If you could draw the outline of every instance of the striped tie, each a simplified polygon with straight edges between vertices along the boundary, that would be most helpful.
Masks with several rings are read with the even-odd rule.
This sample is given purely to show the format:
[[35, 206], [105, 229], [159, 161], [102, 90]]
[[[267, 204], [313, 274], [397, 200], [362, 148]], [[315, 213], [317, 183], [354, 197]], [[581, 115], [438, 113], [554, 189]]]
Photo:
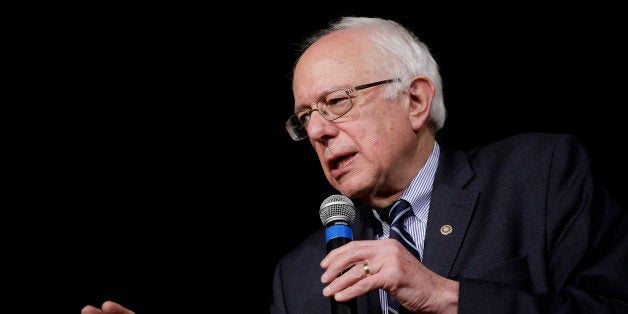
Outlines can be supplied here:
[[[402, 243], [406, 249], [412, 253], [417, 259], [421, 260], [417, 247], [408, 231], [404, 227], [403, 223], [407, 217], [413, 214], [412, 207], [410, 203], [402, 199], [395, 202], [389, 211], [383, 211], [381, 218], [390, 225], [390, 238], [395, 239]], [[402, 308], [400, 304], [392, 295], [388, 294], [388, 301], [389, 311], [392, 313], [403, 313], [405, 309]]]

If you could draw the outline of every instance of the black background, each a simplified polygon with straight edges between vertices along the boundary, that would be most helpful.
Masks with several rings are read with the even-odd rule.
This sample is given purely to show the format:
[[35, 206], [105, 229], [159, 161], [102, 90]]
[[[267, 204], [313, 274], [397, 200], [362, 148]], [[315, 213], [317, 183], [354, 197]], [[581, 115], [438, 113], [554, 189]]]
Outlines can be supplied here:
[[[448, 117], [442, 138], [463, 149], [526, 131], [573, 133], [588, 146], [596, 173], [603, 178], [612, 194], [625, 206], [623, 149], [625, 145], [626, 23], [619, 8], [598, 3], [549, 8], [541, 5], [503, 6], [454, 5], [438, 7], [421, 4], [352, 8], [323, 5], [301, 8], [242, 5], [238, 8], [176, 5], [56, 7], [38, 27], [25, 26], [30, 34], [23, 40], [34, 48], [23, 50], [32, 67], [28, 71], [42, 88], [32, 90], [46, 105], [29, 108], [36, 130], [23, 128], [29, 139], [24, 145], [22, 175], [15, 185], [20, 202], [15, 205], [18, 225], [5, 245], [16, 265], [8, 274], [18, 280], [11, 288], [20, 307], [32, 307], [36, 301], [61, 313], [79, 313], [81, 306], [113, 299], [141, 313], [215, 313], [226, 307], [242, 313], [266, 313], [270, 299], [272, 270], [277, 260], [320, 224], [317, 209], [323, 199], [334, 192], [327, 184], [308, 141], [293, 143], [282, 127], [292, 110], [290, 74], [300, 40], [343, 14], [390, 17], [415, 31], [429, 46], [441, 66]], [[47, 8], [39, 8], [37, 15], [46, 15]]]

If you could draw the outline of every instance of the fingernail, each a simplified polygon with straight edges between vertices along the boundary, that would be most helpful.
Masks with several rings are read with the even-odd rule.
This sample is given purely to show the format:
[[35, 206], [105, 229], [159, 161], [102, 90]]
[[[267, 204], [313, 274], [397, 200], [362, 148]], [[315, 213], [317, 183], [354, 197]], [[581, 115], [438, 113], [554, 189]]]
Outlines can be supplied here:
[[327, 273], [324, 273], [321, 277], [321, 281], [322, 283], [326, 283], [328, 279], [327, 277], [328, 277]]
[[327, 296], [329, 294], [330, 290], [330, 289], [328, 286], [323, 289], [323, 294]]

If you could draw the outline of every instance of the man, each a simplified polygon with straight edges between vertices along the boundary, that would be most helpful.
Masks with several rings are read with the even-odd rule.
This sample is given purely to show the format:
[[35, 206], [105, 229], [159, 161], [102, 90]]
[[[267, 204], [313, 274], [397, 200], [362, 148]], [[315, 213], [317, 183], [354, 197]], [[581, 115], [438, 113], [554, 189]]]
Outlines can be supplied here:
[[[293, 86], [296, 113], [288, 119], [286, 128], [294, 140], [309, 140], [319, 158], [327, 180], [335, 189], [355, 203], [357, 211], [351, 226], [354, 240], [327, 253], [322, 229], [313, 233], [283, 258], [275, 269], [271, 313], [331, 313], [332, 298], [340, 304], [355, 299], [357, 313], [432, 312], [448, 313], [627, 312], [628, 292], [628, 220], [624, 209], [618, 207], [592, 175], [586, 151], [574, 137], [566, 135], [522, 134], [465, 153], [452, 150], [437, 140], [437, 133], [445, 123], [445, 110], [438, 67], [425, 45], [404, 28], [394, 22], [375, 18], [344, 18], [309, 41], [294, 69]], [[99, 308], [86, 305], [81, 314], [104, 313], [132, 314], [130, 310], [108, 300]], [[411, 206], [404, 211], [410, 214], [399, 228], [388, 220], [395, 208], [387, 209], [401, 199]], [[402, 240], [390, 239], [397, 234], [405, 234]]]
[[[465, 153], [454, 151], [437, 141], [437, 132], [444, 125], [445, 111], [438, 66], [423, 43], [397, 23], [381, 19], [348, 17], [342, 19], [309, 41], [294, 69], [293, 82], [295, 113], [287, 122], [286, 128], [294, 140], [308, 139], [315, 150], [327, 179], [336, 190], [356, 203], [357, 212], [352, 227], [354, 240], [327, 253], [322, 229], [307, 238], [278, 263], [274, 276], [272, 313], [325, 313], [331, 311], [330, 298], [341, 303], [355, 299], [358, 313], [431, 312], [447, 313], [570, 312], [628, 312], [628, 235], [628, 222], [625, 211], [614, 203], [592, 175], [586, 151], [574, 137], [566, 135], [522, 134]], [[385, 221], [390, 206], [400, 198], [408, 202], [412, 213], [401, 228], [410, 233], [408, 243], [418, 251], [416, 257], [400, 241], [388, 238], [398, 229]]]

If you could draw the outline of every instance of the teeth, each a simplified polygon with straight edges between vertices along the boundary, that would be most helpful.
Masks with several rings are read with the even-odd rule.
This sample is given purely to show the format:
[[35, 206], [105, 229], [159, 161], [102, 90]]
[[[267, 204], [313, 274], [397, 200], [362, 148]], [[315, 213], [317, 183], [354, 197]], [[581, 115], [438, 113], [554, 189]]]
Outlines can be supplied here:
[[336, 162], [336, 168], [340, 168], [341, 167], [345, 164], [346, 164], [348, 159], [347, 157], [343, 157], [339, 159]]

